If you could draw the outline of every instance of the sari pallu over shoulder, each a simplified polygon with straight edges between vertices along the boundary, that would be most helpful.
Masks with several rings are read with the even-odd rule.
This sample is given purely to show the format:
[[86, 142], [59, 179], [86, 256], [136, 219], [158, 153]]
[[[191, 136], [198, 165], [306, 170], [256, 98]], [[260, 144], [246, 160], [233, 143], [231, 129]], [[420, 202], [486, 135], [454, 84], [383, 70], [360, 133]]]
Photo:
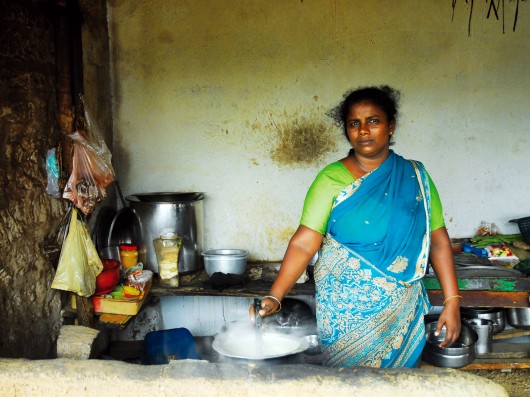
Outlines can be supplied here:
[[317, 317], [326, 365], [335, 366], [362, 365], [380, 367], [415, 366], [425, 342], [424, 335], [423, 316], [430, 307], [423, 285], [417, 281], [425, 274], [430, 240], [429, 219], [429, 188], [428, 177], [421, 163], [410, 162], [391, 152], [390, 157], [378, 168], [347, 187], [337, 199], [332, 211], [328, 228], [315, 269], [317, 308]]

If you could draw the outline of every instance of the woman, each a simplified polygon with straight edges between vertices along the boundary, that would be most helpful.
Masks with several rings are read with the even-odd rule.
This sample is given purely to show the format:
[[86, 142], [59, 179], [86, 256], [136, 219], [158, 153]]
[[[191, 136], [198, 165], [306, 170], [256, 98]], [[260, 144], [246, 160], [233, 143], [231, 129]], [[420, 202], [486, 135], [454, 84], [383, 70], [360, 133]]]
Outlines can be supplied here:
[[460, 300], [450, 241], [444, 223], [441, 204], [436, 188], [421, 163], [407, 160], [393, 152], [390, 147], [396, 125], [398, 92], [387, 86], [363, 88], [347, 93], [343, 102], [329, 114], [341, 125], [353, 148], [348, 156], [325, 167], [318, 175], [307, 193], [300, 225], [288, 245], [278, 276], [271, 288], [269, 296], [263, 297], [260, 315], [267, 316], [281, 309], [281, 301], [303, 273], [312, 257], [320, 250], [314, 273], [316, 289], [316, 318], [326, 366], [416, 367], [426, 340], [423, 317], [431, 307], [421, 279], [425, 274], [429, 257], [445, 296], [444, 307], [437, 325], [438, 333], [445, 325], [447, 334], [441, 346], [453, 344], [460, 332]]

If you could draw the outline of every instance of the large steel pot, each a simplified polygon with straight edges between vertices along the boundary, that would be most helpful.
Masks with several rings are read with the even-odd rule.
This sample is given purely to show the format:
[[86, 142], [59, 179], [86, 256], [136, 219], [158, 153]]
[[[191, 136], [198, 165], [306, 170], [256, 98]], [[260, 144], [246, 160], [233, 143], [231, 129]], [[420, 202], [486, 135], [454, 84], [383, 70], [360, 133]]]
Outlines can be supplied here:
[[504, 330], [506, 322], [506, 317], [504, 308], [487, 308], [469, 307], [461, 308], [461, 317], [464, 319], [483, 319], [493, 321], [494, 324], [493, 329], [493, 334], [496, 334]]
[[153, 240], [159, 237], [162, 233], [173, 232], [182, 237], [182, 245], [180, 250], [178, 267], [180, 275], [193, 272], [202, 268], [201, 252], [203, 247], [203, 193], [154, 192], [156, 193], [141, 193], [128, 196], [126, 200], [137, 215], [140, 221], [142, 239], [145, 246], [144, 266], [158, 274], [158, 264], [154, 247]]
[[530, 329], [530, 308], [507, 308], [506, 311], [509, 323], [512, 327], [522, 329]]

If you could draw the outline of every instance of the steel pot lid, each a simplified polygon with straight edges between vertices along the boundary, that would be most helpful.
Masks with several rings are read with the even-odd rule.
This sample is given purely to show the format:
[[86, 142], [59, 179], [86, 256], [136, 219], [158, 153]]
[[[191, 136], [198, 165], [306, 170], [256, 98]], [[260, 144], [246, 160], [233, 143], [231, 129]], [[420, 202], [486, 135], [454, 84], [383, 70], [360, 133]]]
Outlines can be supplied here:
[[140, 193], [131, 195], [126, 197], [126, 200], [130, 202], [158, 203], [187, 203], [202, 200], [204, 197], [204, 193], [200, 192], [183, 192], [185, 193], [177, 192], [152, 192], [150, 193]]
[[250, 253], [246, 250], [240, 249], [213, 249], [211, 250], [207, 250], [201, 254], [205, 257], [214, 258], [218, 257], [222, 258], [225, 257], [229, 258], [238, 257], [244, 257], [246, 258], [249, 254]]

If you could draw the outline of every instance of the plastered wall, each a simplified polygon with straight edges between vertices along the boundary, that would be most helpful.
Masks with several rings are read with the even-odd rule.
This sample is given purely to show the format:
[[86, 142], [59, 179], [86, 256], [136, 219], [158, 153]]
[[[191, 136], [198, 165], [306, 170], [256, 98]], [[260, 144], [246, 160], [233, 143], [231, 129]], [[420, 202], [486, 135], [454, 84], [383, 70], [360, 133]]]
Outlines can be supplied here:
[[[487, 18], [488, 2], [475, 2], [470, 23], [471, 2], [406, 0], [395, 2], [380, 0], [358, 1], [320, 0], [274, 1], [199, 0], [109, 1], [109, 23], [113, 64], [115, 125], [114, 154], [118, 176], [125, 194], [159, 191], [205, 191], [205, 248], [246, 248], [254, 260], [280, 260], [299, 219], [305, 193], [319, 168], [346, 155], [350, 145], [324, 113], [339, 102], [346, 89], [369, 84], [390, 84], [402, 91], [401, 116], [397, 130], [395, 152], [424, 162], [436, 183], [443, 202], [447, 226], [452, 238], [472, 236], [482, 220], [496, 223], [503, 233], [516, 233], [518, 228], [508, 220], [530, 215], [530, 167], [528, 94], [530, 86], [530, 5], [523, 2], [505, 2], [505, 8]], [[517, 3], [519, 7], [515, 32], [513, 28]]]

